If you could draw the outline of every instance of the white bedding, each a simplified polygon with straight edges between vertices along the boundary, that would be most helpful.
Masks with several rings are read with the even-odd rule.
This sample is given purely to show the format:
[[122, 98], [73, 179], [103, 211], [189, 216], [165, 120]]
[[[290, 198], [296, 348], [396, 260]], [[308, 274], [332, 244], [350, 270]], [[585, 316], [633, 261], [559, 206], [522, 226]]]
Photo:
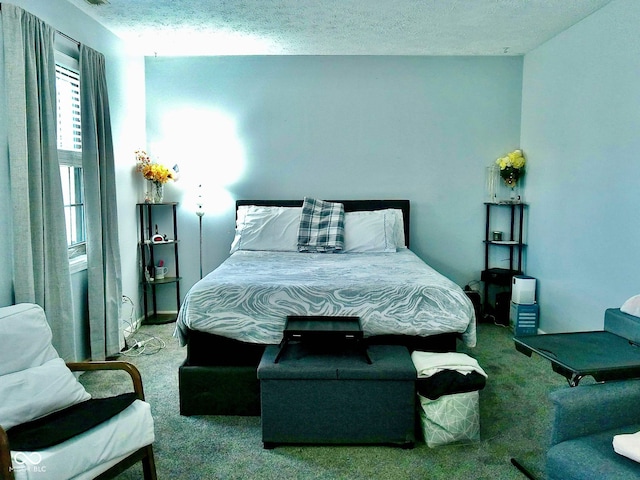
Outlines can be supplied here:
[[275, 344], [281, 342], [286, 316], [293, 315], [359, 316], [365, 336], [396, 334], [415, 336], [428, 336], [445, 333], [459, 332], [466, 346], [476, 346], [476, 329], [473, 305], [460, 287], [430, 267], [407, 248], [393, 253], [377, 253], [337, 254], [253, 251], [236, 251], [219, 267], [193, 286], [187, 295], [178, 315], [175, 335], [185, 345], [187, 338], [187, 329], [199, 330], [250, 343]]

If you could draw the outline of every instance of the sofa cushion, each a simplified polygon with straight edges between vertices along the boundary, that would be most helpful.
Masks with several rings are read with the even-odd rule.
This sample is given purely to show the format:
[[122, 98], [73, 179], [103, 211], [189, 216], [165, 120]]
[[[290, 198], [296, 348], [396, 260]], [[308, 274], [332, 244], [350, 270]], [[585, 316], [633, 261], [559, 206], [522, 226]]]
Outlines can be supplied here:
[[620, 429], [611, 430], [562, 442], [550, 448], [547, 454], [547, 462], [546, 467], [549, 480], [557, 479], [568, 480], [598, 480], [609, 478], [619, 480], [636, 479], [640, 478], [640, 464], [616, 453], [613, 449], [612, 442], [614, 435], [622, 433], [632, 433], [640, 430], [640, 423]]
[[52, 334], [43, 310], [40, 306], [33, 304], [19, 304], [0, 308], [0, 376], [20, 371], [32, 367], [39, 366], [50, 360], [58, 357], [58, 353], [51, 344]]

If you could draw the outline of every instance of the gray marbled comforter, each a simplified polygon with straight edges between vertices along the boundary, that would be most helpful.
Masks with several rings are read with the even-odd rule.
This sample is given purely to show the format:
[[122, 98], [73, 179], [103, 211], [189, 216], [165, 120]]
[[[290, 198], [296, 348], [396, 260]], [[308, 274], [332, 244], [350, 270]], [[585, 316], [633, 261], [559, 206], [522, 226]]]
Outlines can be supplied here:
[[473, 305], [461, 288], [426, 264], [407, 248], [394, 253], [364, 253], [342, 254], [250, 251], [236, 251], [220, 266], [193, 286], [187, 294], [178, 315], [175, 335], [185, 345], [188, 329], [203, 331], [250, 343], [275, 344], [281, 342], [286, 315], [359, 316], [365, 336], [396, 334], [426, 336], [444, 333], [460, 332], [465, 345], [476, 346], [476, 326]]

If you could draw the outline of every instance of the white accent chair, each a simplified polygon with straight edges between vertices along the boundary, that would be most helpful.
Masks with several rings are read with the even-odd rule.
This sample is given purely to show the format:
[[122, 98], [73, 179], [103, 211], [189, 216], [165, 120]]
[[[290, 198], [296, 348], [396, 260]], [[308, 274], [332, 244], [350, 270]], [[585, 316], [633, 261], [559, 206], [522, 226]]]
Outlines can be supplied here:
[[[0, 308], [0, 480], [51, 479], [101, 479], [112, 478], [141, 460], [145, 480], [156, 480], [156, 473], [152, 444], [155, 439], [153, 420], [149, 404], [145, 402], [140, 374], [136, 367], [126, 362], [117, 361], [65, 363], [51, 344], [52, 334], [42, 308], [31, 303]], [[124, 370], [130, 375], [133, 385], [133, 392], [102, 399], [90, 397], [71, 371]]]

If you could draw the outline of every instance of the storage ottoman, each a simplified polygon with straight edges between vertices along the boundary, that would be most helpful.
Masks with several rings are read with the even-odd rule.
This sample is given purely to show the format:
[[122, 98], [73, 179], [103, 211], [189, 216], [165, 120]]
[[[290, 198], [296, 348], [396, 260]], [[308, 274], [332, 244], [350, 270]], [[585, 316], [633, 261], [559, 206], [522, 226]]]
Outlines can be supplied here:
[[275, 345], [267, 347], [258, 368], [261, 396], [262, 435], [265, 448], [271, 448], [278, 444], [398, 444], [406, 448], [413, 447], [415, 439], [415, 388], [416, 372], [407, 349], [401, 346], [373, 345], [368, 348], [371, 365], [361, 350], [355, 349], [328, 352], [301, 344], [289, 344], [277, 363], [273, 363], [279, 350]]

